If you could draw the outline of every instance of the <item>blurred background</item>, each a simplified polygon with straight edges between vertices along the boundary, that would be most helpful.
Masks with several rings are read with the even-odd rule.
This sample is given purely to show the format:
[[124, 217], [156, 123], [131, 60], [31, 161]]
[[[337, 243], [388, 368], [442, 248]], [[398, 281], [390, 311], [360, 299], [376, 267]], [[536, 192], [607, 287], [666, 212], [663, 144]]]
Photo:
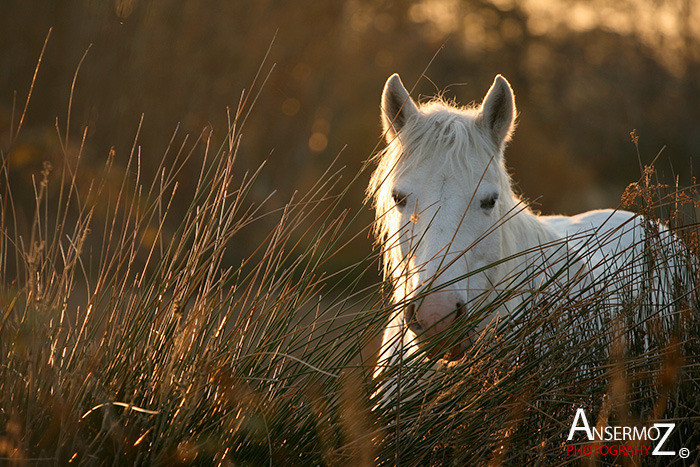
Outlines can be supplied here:
[[[242, 90], [249, 88], [273, 39], [264, 74], [276, 64], [246, 124], [238, 161], [241, 173], [270, 158], [252, 196], [260, 201], [277, 189], [272, 205], [283, 205], [295, 190], [303, 192], [315, 183], [338, 153], [348, 181], [374, 152], [380, 139], [379, 98], [386, 77], [397, 71], [418, 100], [441, 94], [462, 104], [480, 101], [497, 73], [507, 76], [515, 91], [520, 123], [506, 156], [519, 192], [532, 200], [543, 213], [569, 213], [617, 205], [625, 186], [640, 176], [638, 157], [629, 133], [636, 128], [642, 163], [648, 163], [665, 147], [657, 166], [668, 182], [678, 176], [681, 184], [689, 184], [700, 157], [700, 6], [693, 0], [539, 0], [297, 1], [88, 0], [78, 1], [6, 0], [0, 3], [0, 148], [9, 165], [19, 219], [30, 219], [34, 196], [32, 181], [47, 160], [59, 167], [64, 158], [55, 125], [64, 129], [74, 74], [86, 50], [90, 47], [77, 76], [71, 112], [71, 147], [77, 147], [84, 127], [88, 130], [82, 165], [85, 170], [101, 167], [112, 148], [118, 165], [126, 164], [140, 120], [144, 116], [139, 138], [144, 172], [155, 172], [177, 125], [176, 147], [188, 132], [195, 138], [205, 129], [212, 129], [215, 147], [223, 141], [227, 128], [227, 108], [236, 109]], [[10, 136], [11, 120], [17, 125], [49, 27], [53, 27], [19, 138]], [[347, 200], [348, 207], [359, 207], [369, 174], [364, 172]], [[198, 170], [182, 174], [183, 197], [195, 182]], [[371, 241], [361, 236], [350, 255], [370, 252]], [[247, 231], [248, 240], [262, 239], [266, 234], [264, 223]]]

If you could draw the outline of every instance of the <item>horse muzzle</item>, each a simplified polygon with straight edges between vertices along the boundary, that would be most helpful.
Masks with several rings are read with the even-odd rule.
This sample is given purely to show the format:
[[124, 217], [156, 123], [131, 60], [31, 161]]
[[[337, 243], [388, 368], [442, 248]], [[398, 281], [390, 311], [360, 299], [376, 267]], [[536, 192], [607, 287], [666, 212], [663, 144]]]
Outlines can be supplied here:
[[472, 336], [465, 338], [458, 338], [459, 331], [456, 327], [461, 319], [465, 315], [466, 307], [465, 302], [453, 292], [436, 292], [408, 304], [404, 310], [404, 317], [406, 325], [416, 336], [418, 345], [429, 344], [429, 353], [431, 357], [443, 358], [451, 361], [458, 360], [472, 344]]

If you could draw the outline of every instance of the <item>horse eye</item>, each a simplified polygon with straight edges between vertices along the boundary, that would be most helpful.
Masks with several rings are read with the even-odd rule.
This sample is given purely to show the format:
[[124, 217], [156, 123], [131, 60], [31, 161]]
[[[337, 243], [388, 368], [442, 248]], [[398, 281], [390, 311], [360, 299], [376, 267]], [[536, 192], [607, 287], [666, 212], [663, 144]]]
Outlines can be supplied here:
[[392, 197], [395, 203], [398, 207], [404, 207], [406, 206], [406, 202], [407, 196], [402, 193], [398, 192], [392, 192]]
[[498, 198], [498, 193], [494, 193], [486, 197], [481, 200], [480, 207], [485, 210], [489, 210], [493, 208]]

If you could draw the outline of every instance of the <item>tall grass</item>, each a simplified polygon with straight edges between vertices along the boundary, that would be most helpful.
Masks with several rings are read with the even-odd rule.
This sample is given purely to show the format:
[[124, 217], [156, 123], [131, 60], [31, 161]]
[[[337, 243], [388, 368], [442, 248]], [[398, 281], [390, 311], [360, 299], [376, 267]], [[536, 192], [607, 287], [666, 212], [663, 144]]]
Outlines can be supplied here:
[[[18, 463], [289, 465], [386, 464], [430, 465], [557, 464], [581, 460], [565, 454], [564, 445], [576, 408], [583, 407], [601, 423], [650, 423], [656, 420], [676, 420], [673, 447], [687, 446], [697, 455], [700, 413], [700, 321], [698, 295], [687, 291], [697, 287], [697, 224], [680, 221], [678, 203], [693, 202], [695, 194], [678, 188], [663, 196], [650, 171], [626, 195], [650, 216], [656, 207], [672, 206], [673, 227], [688, 246], [672, 253], [677, 275], [687, 282], [670, 304], [658, 307], [653, 294], [627, 297], [618, 316], [599, 322], [609, 298], [596, 283], [572, 291], [564, 265], [549, 267], [550, 283], [526, 297], [509, 318], [481, 338], [459, 362], [436, 364], [429, 346], [391, 368], [377, 382], [370, 378], [376, 356], [371, 349], [397, 305], [389, 304], [385, 285], [362, 286], [379, 268], [378, 253], [334, 271], [329, 261], [371, 227], [358, 223], [358, 210], [344, 208], [345, 193], [358, 181], [341, 182], [340, 172], [330, 169], [307, 194], [296, 196], [278, 210], [250, 199], [260, 172], [238, 173], [235, 162], [248, 106], [243, 104], [232, 118], [227, 138], [218, 148], [206, 132], [195, 142], [166, 150], [156, 177], [149, 179], [142, 173], [137, 135], [125, 170], [118, 170], [111, 153], [101, 171], [92, 174], [81, 166], [85, 137], [76, 145], [57, 134], [65, 159], [57, 168], [47, 163], [34, 181], [34, 213], [26, 229], [18, 218], [10, 185], [13, 175], [4, 152], [0, 174], [0, 227], [0, 458]], [[178, 176], [199, 159], [199, 174], [189, 205], [176, 211]], [[525, 290], [530, 277], [515, 277], [504, 291], [475, 311], [476, 318]], [[271, 222], [270, 233], [256, 244], [240, 245], [241, 233], [254, 222]], [[458, 340], [476, 327], [475, 317], [441, 338]], [[226, 262], [228, 249], [247, 251], [240, 265]], [[399, 381], [401, 392], [386, 398], [386, 380]], [[644, 279], [632, 276], [614, 286], [619, 291]], [[649, 332], [659, 315], [672, 317]]]
[[[127, 166], [120, 176], [111, 152], [103, 169], [87, 182], [80, 166], [83, 144], [73, 156], [65, 142], [65, 159], [58, 172], [47, 163], [35, 183], [35, 207], [32, 222], [25, 232], [17, 220], [10, 184], [13, 175], [3, 154], [2, 236], [0, 240], [2, 314], [0, 318], [0, 458], [26, 460], [146, 463], [207, 462], [316, 464], [359, 455], [368, 462], [373, 458], [367, 431], [356, 426], [370, 425], [363, 399], [362, 350], [383, 325], [378, 305], [380, 284], [362, 291], [357, 286], [377, 258], [371, 258], [330, 273], [326, 264], [362, 229], [349, 231], [349, 211], [341, 209], [345, 187], [338, 185], [339, 173], [329, 170], [307, 194], [295, 197], [278, 210], [247, 200], [260, 172], [239, 174], [234, 165], [240, 141], [240, 128], [249, 110], [241, 107], [232, 119], [227, 139], [216, 151], [206, 134], [189, 147], [166, 151], [156, 178], [143, 179], [137, 135]], [[190, 206], [175, 210], [178, 175], [193, 158], [202, 162]], [[251, 223], [266, 221], [274, 226], [257, 245], [237, 245], [239, 233]], [[241, 264], [226, 264], [225, 252], [232, 247], [249, 253]], [[166, 225], [178, 226], [169, 233]]]

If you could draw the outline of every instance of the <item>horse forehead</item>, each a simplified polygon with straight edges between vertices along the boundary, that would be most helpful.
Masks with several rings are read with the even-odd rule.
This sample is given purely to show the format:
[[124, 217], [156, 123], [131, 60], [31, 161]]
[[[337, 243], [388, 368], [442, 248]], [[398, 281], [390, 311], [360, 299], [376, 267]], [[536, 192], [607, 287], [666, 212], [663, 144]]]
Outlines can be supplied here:
[[[397, 171], [397, 177], [393, 180], [398, 184], [404, 184], [416, 187], [423, 186], [427, 189], [434, 187], [442, 188], [458, 187], [473, 192], [478, 183], [478, 178], [482, 181], [496, 183], [495, 167], [488, 157], [482, 157], [479, 151], [472, 148], [452, 153], [444, 148], [437, 148], [428, 155], [404, 154], [405, 158], [402, 165]], [[411, 158], [418, 156], [418, 160]]]
[[426, 187], [440, 187], [452, 183], [456, 183], [460, 178], [464, 178], [464, 174], [455, 173], [455, 167], [450, 161], [442, 159], [440, 154], [434, 154], [423, 159], [416, 163], [408, 163], [406, 167], [403, 171], [399, 179], [408, 183], [418, 184], [422, 184]]

